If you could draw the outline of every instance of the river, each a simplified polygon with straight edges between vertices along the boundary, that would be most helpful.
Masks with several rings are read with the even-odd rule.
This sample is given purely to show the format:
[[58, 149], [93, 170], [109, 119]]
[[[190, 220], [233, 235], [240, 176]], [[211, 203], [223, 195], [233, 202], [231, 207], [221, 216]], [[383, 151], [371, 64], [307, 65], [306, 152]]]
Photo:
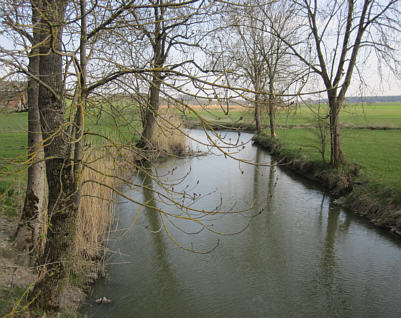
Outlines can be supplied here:
[[[269, 154], [249, 142], [251, 135], [246, 133], [222, 132], [226, 143], [237, 143], [237, 147], [229, 147], [220, 142], [226, 155], [210, 147], [193, 143], [201, 151], [211, 150], [207, 155], [181, 159], [173, 158], [154, 164], [149, 175], [142, 173], [133, 177], [133, 183], [144, 184], [146, 188], [124, 186], [123, 192], [137, 204], [123, 197], [117, 197], [115, 231], [111, 234], [110, 248], [112, 252], [109, 262], [107, 278], [96, 281], [83, 312], [90, 317], [277, 317], [401, 317], [401, 241], [389, 233], [374, 227], [364, 219], [334, 205], [333, 200], [318, 187], [275, 165]], [[202, 131], [191, 131], [193, 137], [207, 143], [207, 139]], [[104, 296], [111, 299], [111, 304], [96, 304], [94, 300]], [[146, 202], [149, 207], [140, 209], [140, 202]], [[246, 164], [247, 159], [260, 165]], [[153, 208], [164, 210], [161, 214]], [[184, 204], [186, 209], [176, 207]]]

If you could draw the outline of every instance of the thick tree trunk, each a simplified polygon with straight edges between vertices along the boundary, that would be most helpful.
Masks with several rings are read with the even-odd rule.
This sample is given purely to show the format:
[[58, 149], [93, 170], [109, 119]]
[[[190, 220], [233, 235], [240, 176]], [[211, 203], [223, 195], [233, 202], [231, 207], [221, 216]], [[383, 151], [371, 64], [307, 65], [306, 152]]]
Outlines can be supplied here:
[[49, 190], [49, 226], [44, 254], [41, 261], [42, 268], [39, 280], [35, 284], [31, 297], [33, 298], [37, 297], [36, 302], [43, 309], [54, 311], [58, 310], [59, 306], [59, 298], [65, 286], [65, 282], [68, 277], [71, 265], [75, 239], [77, 207], [74, 203], [73, 197], [74, 187], [72, 180], [71, 166], [63, 159], [51, 159], [46, 162], [49, 188], [53, 187], [52, 191]]
[[330, 112], [329, 111], [330, 118], [330, 125], [331, 155], [330, 164], [334, 167], [338, 167], [344, 163], [345, 163], [345, 159], [342, 152], [340, 136], [340, 126], [339, 115], [341, 106], [341, 102], [337, 97], [331, 98], [329, 96], [329, 102]]
[[46, 172], [48, 184], [48, 227], [47, 238], [44, 253], [41, 259], [41, 274], [30, 295], [41, 308], [48, 310], [57, 310], [59, 306], [59, 298], [68, 276], [74, 244], [75, 226], [77, 211], [77, 206], [74, 202], [74, 195], [75, 187], [73, 177], [69, 141], [64, 131], [64, 111], [62, 74], [63, 68], [61, 52], [62, 23], [68, 0], [47, 0], [44, 4], [46, 8], [46, 15], [42, 15], [42, 27], [41, 36], [42, 44], [40, 48], [40, 78], [45, 85], [39, 85], [39, 106], [43, 136], [45, 143]]
[[32, 8], [33, 38], [32, 49], [29, 56], [29, 61], [28, 70], [31, 76], [28, 81], [28, 152], [28, 159], [30, 163], [28, 170], [28, 177], [25, 201], [20, 220], [15, 236], [16, 245], [19, 250], [25, 252], [21, 259], [27, 265], [29, 261], [39, 257], [42, 251], [42, 239], [40, 239], [43, 230], [43, 222], [45, 222], [44, 209], [44, 199], [45, 181], [44, 174], [45, 170], [44, 157], [42, 143], [42, 136], [39, 111], [38, 106], [39, 84], [32, 76], [38, 76], [39, 72], [39, 50], [35, 47], [38, 42], [38, 35], [37, 24], [39, 16], [37, 9]]
[[153, 76], [151, 85], [150, 90], [149, 102], [145, 111], [143, 122], [143, 128], [142, 132], [141, 137], [136, 147], [147, 149], [153, 149], [152, 140], [154, 132], [154, 129], [158, 114], [160, 99], [160, 89], [161, 85], [160, 72], [156, 72]]

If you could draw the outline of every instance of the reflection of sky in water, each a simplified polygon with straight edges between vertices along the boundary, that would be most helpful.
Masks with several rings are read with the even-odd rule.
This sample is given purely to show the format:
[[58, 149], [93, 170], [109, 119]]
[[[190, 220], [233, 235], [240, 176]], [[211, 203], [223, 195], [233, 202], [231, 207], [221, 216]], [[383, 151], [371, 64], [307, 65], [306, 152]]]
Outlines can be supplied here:
[[[209, 216], [201, 219], [213, 230], [230, 233], [240, 230], [251, 220], [247, 230], [235, 236], [221, 236], [206, 230], [190, 236], [177, 229], [178, 225], [186, 232], [197, 232], [202, 227], [192, 222], [174, 220], [174, 225], [151, 209], [143, 209], [134, 228], [123, 237], [113, 241], [110, 247], [121, 254], [112, 255], [108, 280], [97, 282], [92, 299], [103, 296], [113, 299], [111, 306], [87, 306], [90, 317], [255, 317], [401, 317], [399, 298], [401, 291], [401, 244], [365, 221], [332, 205], [331, 199], [309, 183], [300, 183], [297, 177], [277, 167], [248, 165], [226, 158], [221, 154], [184, 159], [172, 159], [156, 164], [155, 171], [177, 191], [204, 196], [198, 200], [186, 199], [184, 203], [198, 209], [228, 209], [234, 207], [233, 211], [254, 206], [248, 211], [240, 214], [232, 212], [222, 216]], [[149, 191], [132, 191], [125, 192], [136, 199], [155, 203], [157, 207], [178, 215], [184, 215], [182, 211], [166, 203], [164, 198]], [[117, 207], [120, 228], [128, 228], [140, 207], [120, 198]], [[248, 143], [239, 157], [269, 164], [271, 159], [266, 153]], [[184, 251], [176, 246], [164, 231], [157, 233], [150, 232], [159, 229], [163, 221], [173, 238], [186, 247], [205, 251], [219, 243], [218, 248], [210, 254], [200, 255]], [[147, 184], [156, 191], [163, 192], [160, 185], [139, 176], [136, 182]], [[262, 213], [254, 218], [249, 217], [264, 209]], [[241, 134], [248, 141], [251, 135]], [[188, 212], [194, 217], [200, 214]], [[181, 183], [172, 185], [182, 178]], [[238, 134], [232, 134], [233, 140]]]

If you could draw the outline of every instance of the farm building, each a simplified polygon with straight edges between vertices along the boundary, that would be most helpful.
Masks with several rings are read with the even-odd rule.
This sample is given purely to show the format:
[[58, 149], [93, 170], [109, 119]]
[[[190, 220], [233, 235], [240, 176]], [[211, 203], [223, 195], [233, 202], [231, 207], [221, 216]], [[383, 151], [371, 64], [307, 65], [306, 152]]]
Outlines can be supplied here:
[[4, 81], [0, 83], [0, 109], [5, 109], [19, 112], [27, 110], [27, 86], [25, 82], [13, 81]]

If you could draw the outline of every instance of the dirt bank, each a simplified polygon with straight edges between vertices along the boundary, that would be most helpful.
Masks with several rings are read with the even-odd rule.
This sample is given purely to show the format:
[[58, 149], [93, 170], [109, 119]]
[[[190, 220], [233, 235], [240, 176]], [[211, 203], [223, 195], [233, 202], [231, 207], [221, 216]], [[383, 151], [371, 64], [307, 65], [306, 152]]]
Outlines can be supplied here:
[[[30, 288], [37, 278], [34, 268], [26, 265], [26, 257], [18, 251], [13, 243], [12, 239], [16, 229], [18, 221], [18, 218], [10, 218], [0, 217], [0, 317], [14, 312], [10, 317], [31, 317], [27, 310], [25, 297], [22, 295]], [[74, 315], [82, 301], [86, 298], [85, 293], [79, 288], [68, 283], [61, 299], [61, 303], [62, 311], [71, 317]]]
[[391, 189], [385, 189], [378, 191], [369, 186], [369, 181], [362, 179], [359, 175], [360, 168], [356, 165], [350, 164], [339, 169], [335, 169], [319, 165], [299, 156], [295, 157], [285, 153], [281, 144], [268, 136], [260, 134], [253, 137], [254, 142], [270, 152], [276, 159], [281, 164], [300, 175], [323, 186], [330, 194], [336, 198], [335, 203], [353, 212], [366, 217], [377, 226], [385, 228], [396, 234], [401, 235], [401, 205], [394, 200]]

